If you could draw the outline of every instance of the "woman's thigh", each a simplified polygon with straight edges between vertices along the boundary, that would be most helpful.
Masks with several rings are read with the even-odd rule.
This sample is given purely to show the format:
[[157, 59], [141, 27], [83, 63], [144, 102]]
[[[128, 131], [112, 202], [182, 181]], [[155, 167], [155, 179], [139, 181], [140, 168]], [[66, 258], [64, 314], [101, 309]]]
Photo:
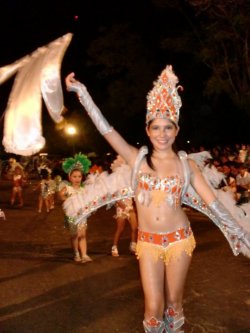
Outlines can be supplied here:
[[[145, 310], [147, 313], [147, 308], [157, 308], [159, 311], [159, 315], [162, 313], [164, 305], [164, 269], [165, 271], [164, 263], [162, 259], [156, 259], [155, 256], [150, 253], [150, 251], [144, 252], [143, 255], [140, 257], [139, 262], [141, 278], [142, 285], [144, 293], [145, 301]], [[154, 314], [155, 316], [158, 314]]]
[[190, 267], [191, 260], [191, 256], [184, 252], [177, 258], [174, 258], [174, 259], [170, 261], [166, 267], [165, 283], [166, 289], [166, 299], [168, 304], [172, 304], [176, 302], [178, 303], [183, 301], [182, 300], [185, 283], [189, 267]]

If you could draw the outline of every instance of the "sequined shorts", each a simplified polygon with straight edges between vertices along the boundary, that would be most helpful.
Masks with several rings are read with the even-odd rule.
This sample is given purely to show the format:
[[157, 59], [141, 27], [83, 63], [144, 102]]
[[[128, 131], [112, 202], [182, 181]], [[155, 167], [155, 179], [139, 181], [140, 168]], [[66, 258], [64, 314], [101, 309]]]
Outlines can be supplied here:
[[79, 231], [86, 230], [87, 228], [87, 221], [88, 220], [84, 219], [79, 223], [76, 224], [74, 218], [67, 216], [65, 216], [64, 219], [64, 224], [65, 228], [69, 230], [71, 235], [73, 236], [77, 234]]
[[172, 260], [177, 260], [182, 254], [184, 251], [187, 255], [191, 256], [196, 245], [192, 230], [190, 226], [184, 228], [180, 228], [173, 232], [165, 233], [151, 233], [138, 230], [138, 239], [137, 243], [136, 254], [138, 259], [144, 255], [149, 253], [155, 260], [162, 259], [166, 265]]

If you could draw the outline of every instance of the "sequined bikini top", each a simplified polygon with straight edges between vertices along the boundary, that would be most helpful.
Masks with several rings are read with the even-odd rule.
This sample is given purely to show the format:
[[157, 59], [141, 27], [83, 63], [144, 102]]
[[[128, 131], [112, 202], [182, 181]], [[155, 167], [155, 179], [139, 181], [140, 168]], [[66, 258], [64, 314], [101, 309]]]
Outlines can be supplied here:
[[151, 201], [158, 206], [164, 202], [168, 203], [171, 207], [172, 205], [175, 209], [179, 206], [181, 199], [181, 195], [184, 184], [184, 180], [178, 175], [162, 178], [145, 173], [139, 171], [137, 178], [137, 198], [139, 202], [143, 205], [149, 205]]

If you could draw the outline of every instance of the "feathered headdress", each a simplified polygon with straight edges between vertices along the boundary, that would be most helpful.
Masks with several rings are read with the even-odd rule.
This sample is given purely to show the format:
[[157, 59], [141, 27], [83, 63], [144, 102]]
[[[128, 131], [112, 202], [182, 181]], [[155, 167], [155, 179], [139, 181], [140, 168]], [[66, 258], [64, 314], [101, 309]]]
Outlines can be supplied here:
[[156, 118], [169, 119], [175, 123], [178, 127], [179, 115], [179, 111], [182, 105], [181, 99], [178, 93], [179, 88], [184, 89], [180, 86], [176, 86], [178, 82], [178, 78], [174, 73], [171, 65], [167, 65], [158, 78], [154, 83], [153, 89], [148, 93], [147, 98], [147, 104], [146, 125], [152, 120]]
[[74, 158], [72, 157], [65, 159], [65, 160], [62, 165], [63, 170], [68, 174], [69, 174], [74, 170], [80, 170], [83, 174], [87, 174], [91, 165], [91, 162], [86, 155], [79, 153], [77, 154], [75, 154]]

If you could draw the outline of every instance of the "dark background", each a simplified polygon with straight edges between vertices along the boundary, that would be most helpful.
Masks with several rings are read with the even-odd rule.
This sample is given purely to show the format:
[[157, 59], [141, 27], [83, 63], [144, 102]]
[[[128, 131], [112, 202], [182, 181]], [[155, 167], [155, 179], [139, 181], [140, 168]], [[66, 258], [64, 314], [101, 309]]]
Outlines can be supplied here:
[[[78, 79], [86, 85], [93, 98], [111, 124], [132, 144], [143, 145], [145, 138], [144, 132], [145, 120], [146, 95], [152, 87], [152, 83], [167, 64], [172, 64], [175, 71], [184, 90], [181, 94], [183, 104], [180, 121], [181, 130], [178, 140], [179, 149], [187, 149], [191, 146], [198, 148], [203, 145], [207, 148], [219, 144], [249, 143], [249, 123], [250, 107], [249, 98], [250, 84], [249, 79], [250, 71], [243, 59], [248, 58], [249, 54], [245, 54], [242, 45], [249, 28], [249, 1], [218, 1], [214, 8], [211, 1], [118, 0], [96, 1], [75, 0], [47, 1], [27, 1], [1, 0], [0, 7], [1, 18], [0, 23], [1, 39], [0, 66], [6, 65], [63, 35], [71, 31], [74, 35], [62, 63], [62, 81], [69, 72], [74, 71]], [[43, 150], [50, 153], [69, 154], [72, 150], [86, 152], [108, 152], [109, 148], [87, 117], [74, 94], [67, 93], [64, 86], [65, 106], [69, 109], [65, 115], [66, 119], [78, 127], [78, 136], [72, 139], [68, 138], [62, 130], [56, 130], [55, 125], [44, 109], [43, 115], [43, 130], [47, 143]], [[1, 138], [2, 134], [4, 112], [14, 78], [0, 86]], [[226, 65], [225, 58], [229, 64], [230, 80], [222, 67]], [[229, 81], [236, 82], [240, 78], [233, 88]]]

